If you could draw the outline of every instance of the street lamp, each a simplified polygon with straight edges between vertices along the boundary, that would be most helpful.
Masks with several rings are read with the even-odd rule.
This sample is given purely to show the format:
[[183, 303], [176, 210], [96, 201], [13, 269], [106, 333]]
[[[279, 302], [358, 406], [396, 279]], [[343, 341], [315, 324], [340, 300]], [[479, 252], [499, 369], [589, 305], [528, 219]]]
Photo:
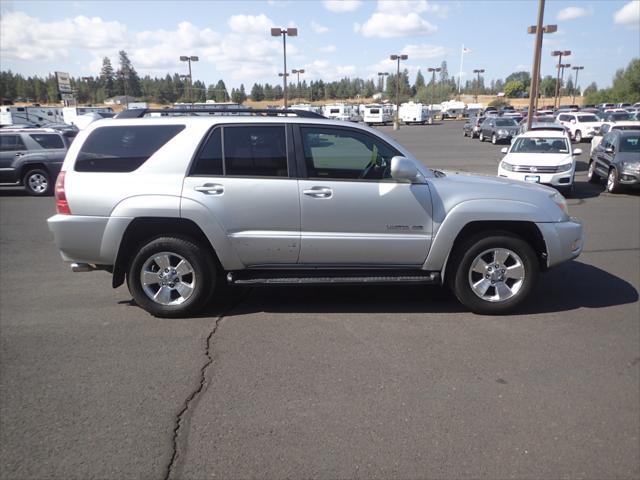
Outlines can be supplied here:
[[292, 37], [298, 35], [298, 31], [297, 28], [292, 28], [282, 29], [279, 27], [271, 28], [271, 36], [277, 37], [282, 35], [283, 39], [283, 48], [284, 66], [284, 70], [285, 74], [280, 74], [280, 76], [283, 76], [284, 87], [283, 91], [284, 107], [286, 110], [287, 106], [287, 78], [288, 74], [286, 74], [287, 70], [286, 63], [286, 37], [288, 36]]
[[578, 71], [584, 69], [584, 66], [573, 66], [572, 69], [575, 70], [575, 80], [574, 84], [573, 95], [572, 104], [575, 105], [575, 100], [576, 92], [578, 88]]
[[384, 90], [384, 77], [388, 76], [390, 74], [387, 72], [378, 72], [379, 82], [380, 89], [380, 93], [382, 93]]
[[485, 70], [483, 69], [474, 69], [472, 72], [477, 74], [477, 78], [476, 91], [475, 98], [476, 104], [478, 101], [478, 95], [480, 79], [480, 74], [485, 72]]
[[394, 130], [398, 130], [400, 128], [399, 123], [399, 96], [400, 74], [399, 68], [400, 66], [400, 61], [403, 60], [403, 61], [408, 59], [408, 55], [404, 54], [400, 54], [396, 55], [390, 55], [390, 59], [397, 61], [397, 65], [396, 88], [396, 110], [394, 122], [394, 127], [393, 125]]
[[118, 74], [122, 79], [123, 83], [123, 87], [125, 99], [126, 108], [128, 111], [129, 105], [127, 91], [127, 84], [129, 77], [125, 71], [119, 69]]
[[191, 104], [192, 110], [193, 108], [192, 85], [192, 75], [191, 62], [195, 62], [199, 61], [199, 57], [197, 56], [180, 56], [179, 59], [184, 62], [188, 62], [189, 70], [189, 75], [188, 73], [189, 81], [189, 101]]
[[559, 101], [560, 85], [560, 78], [562, 59], [563, 56], [571, 56], [571, 51], [565, 50], [567, 51], [558, 51], [556, 50], [551, 53], [552, 56], [557, 56], [558, 58], [557, 70], [555, 94], [554, 97], [554, 108], [556, 108], [556, 102], [559, 106], [560, 99]]
[[539, 0], [538, 9], [537, 25], [528, 27], [527, 33], [536, 35], [531, 84], [529, 96], [529, 105], [527, 119], [527, 129], [531, 128], [534, 112], [537, 108], [537, 101], [540, 76], [540, 68], [542, 47], [543, 37], [543, 33], [553, 33], [557, 31], [557, 25], [543, 25], [545, 0]]
[[427, 72], [432, 72], [432, 85], [433, 83], [432, 90], [431, 103], [430, 107], [430, 111], [432, 110], [435, 98], [435, 78], [436, 72], [440, 72], [442, 70], [441, 67], [437, 67], [431, 68], [430, 66], [427, 70], [429, 71]]
[[560, 107], [562, 92], [562, 87], [564, 75], [564, 71], [566, 67], [567, 68], [571, 67], [571, 64], [559, 64], [558, 67], [561, 73], [560, 74], [560, 85], [558, 93], [558, 108]]
[[293, 74], [297, 74], [297, 83], [298, 97], [300, 100], [300, 74], [304, 74], [306, 70], [302, 69], [293, 69], [292, 72]]

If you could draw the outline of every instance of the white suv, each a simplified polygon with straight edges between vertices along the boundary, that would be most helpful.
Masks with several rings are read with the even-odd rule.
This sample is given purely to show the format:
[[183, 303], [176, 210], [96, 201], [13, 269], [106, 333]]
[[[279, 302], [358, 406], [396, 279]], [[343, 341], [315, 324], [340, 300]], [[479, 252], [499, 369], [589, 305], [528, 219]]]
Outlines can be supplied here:
[[572, 139], [579, 144], [584, 138], [591, 138], [596, 135], [602, 123], [595, 114], [588, 113], [562, 113], [557, 116], [556, 122], [568, 128]]

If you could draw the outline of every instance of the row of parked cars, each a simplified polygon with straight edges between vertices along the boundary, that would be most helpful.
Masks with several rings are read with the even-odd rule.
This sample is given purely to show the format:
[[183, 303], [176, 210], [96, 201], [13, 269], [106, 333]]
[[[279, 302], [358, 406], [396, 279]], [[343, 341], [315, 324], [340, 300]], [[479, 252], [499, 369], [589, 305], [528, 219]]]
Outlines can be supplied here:
[[498, 176], [525, 181], [550, 185], [563, 192], [567, 196], [573, 192], [577, 156], [582, 154], [582, 149], [573, 147], [571, 140], [578, 143], [591, 138], [588, 179], [595, 184], [605, 177], [607, 192], [616, 193], [627, 187], [640, 187], [640, 123], [632, 112], [605, 111], [598, 115], [590, 111], [560, 112], [555, 116], [547, 114], [536, 115], [528, 132], [525, 117], [518, 123], [515, 116], [504, 112], [500, 115], [492, 112], [469, 120], [463, 127], [464, 137], [478, 138], [482, 141], [489, 140], [493, 143], [510, 142], [511, 146], [501, 149], [505, 156], [498, 167]]

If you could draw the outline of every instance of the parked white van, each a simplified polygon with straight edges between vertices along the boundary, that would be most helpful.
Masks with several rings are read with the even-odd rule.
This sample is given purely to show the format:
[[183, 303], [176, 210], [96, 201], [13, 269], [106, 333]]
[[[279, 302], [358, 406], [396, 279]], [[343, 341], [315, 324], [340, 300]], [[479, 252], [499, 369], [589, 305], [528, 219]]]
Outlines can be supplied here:
[[400, 105], [399, 116], [401, 121], [406, 124], [424, 124], [429, 121], [430, 113], [428, 107], [420, 103], [408, 102]]
[[365, 105], [364, 110], [363, 120], [365, 124], [370, 125], [376, 124], [385, 125], [393, 121], [393, 106], [388, 104], [368, 104], [370, 105]]

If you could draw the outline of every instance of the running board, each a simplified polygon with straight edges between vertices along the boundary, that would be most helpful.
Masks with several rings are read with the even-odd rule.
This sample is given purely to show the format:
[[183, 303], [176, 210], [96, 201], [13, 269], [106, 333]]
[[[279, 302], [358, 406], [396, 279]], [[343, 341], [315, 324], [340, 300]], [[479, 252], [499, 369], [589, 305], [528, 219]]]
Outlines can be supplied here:
[[252, 270], [244, 270], [227, 273], [227, 283], [234, 285], [324, 285], [347, 284], [440, 284], [440, 272], [431, 272], [416, 270]]

